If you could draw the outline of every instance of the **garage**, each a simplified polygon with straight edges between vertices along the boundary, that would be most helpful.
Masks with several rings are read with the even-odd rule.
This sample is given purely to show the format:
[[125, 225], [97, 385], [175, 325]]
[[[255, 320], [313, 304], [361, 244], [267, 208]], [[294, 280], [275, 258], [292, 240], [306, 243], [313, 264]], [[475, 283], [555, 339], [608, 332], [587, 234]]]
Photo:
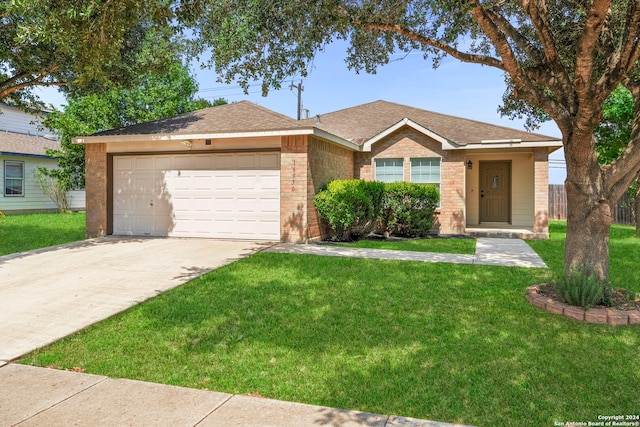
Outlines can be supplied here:
[[222, 238], [279, 241], [280, 237], [280, 153], [276, 151], [259, 152], [124, 155], [113, 155], [113, 235]]

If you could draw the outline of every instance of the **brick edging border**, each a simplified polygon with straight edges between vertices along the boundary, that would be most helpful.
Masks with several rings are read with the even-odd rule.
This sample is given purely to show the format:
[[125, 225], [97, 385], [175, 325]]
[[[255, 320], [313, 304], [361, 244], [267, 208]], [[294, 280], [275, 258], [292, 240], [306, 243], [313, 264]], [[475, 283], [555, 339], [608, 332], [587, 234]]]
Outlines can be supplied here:
[[636, 309], [632, 310], [622, 310], [600, 307], [590, 308], [587, 312], [580, 307], [572, 306], [548, 297], [542, 294], [538, 293], [539, 288], [536, 284], [527, 288], [526, 299], [535, 306], [552, 313], [562, 315], [573, 319], [590, 323], [617, 325], [628, 325], [640, 324], [640, 310]]

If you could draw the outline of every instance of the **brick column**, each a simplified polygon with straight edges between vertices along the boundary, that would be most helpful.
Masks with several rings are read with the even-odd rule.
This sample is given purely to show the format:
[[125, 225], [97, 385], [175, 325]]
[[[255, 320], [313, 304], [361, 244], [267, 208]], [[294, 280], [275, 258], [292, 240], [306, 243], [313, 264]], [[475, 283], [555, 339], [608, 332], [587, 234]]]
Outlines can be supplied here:
[[439, 218], [440, 230], [440, 234], [463, 234], [466, 226], [465, 213], [465, 153], [458, 151], [447, 151], [442, 159], [441, 170], [441, 183], [440, 187], [441, 197], [441, 205]]
[[108, 183], [108, 168], [106, 148], [106, 144], [101, 143], [99, 144], [86, 144], [85, 149], [86, 173], [86, 236], [90, 237], [103, 236], [107, 234], [108, 214], [108, 199], [107, 195]]
[[544, 148], [539, 148], [534, 150], [534, 208], [533, 231], [537, 238], [549, 238], [548, 221], [549, 185], [548, 156], [548, 151]]
[[280, 219], [281, 241], [286, 242], [302, 243], [307, 241], [307, 198], [308, 172], [307, 149], [308, 145], [307, 136], [285, 136], [281, 138], [281, 158], [280, 162], [281, 172], [281, 182]]

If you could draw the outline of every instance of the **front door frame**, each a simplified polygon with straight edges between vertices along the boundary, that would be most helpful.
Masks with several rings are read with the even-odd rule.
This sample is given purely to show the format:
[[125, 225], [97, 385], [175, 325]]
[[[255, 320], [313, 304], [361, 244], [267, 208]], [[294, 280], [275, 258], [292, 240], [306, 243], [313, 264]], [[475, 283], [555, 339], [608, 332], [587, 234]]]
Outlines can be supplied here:
[[[479, 199], [479, 220], [480, 224], [484, 223], [511, 224], [512, 217], [511, 194], [512, 172], [512, 160], [487, 160], [479, 162], [479, 186], [480, 190]], [[488, 187], [489, 183], [485, 178], [485, 173], [487, 173], [489, 167], [501, 164], [505, 168], [507, 185], [502, 188], [502, 194], [491, 193], [491, 188]], [[491, 216], [487, 214], [485, 205], [490, 197], [503, 197], [506, 204], [505, 211], [499, 215]], [[496, 185], [501, 185], [498, 181]]]

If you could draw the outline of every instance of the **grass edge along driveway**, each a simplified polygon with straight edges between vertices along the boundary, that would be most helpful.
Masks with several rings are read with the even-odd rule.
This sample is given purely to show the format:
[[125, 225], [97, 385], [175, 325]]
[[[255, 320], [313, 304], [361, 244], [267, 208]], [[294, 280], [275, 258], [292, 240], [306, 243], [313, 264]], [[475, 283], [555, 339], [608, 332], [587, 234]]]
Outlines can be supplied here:
[[[91, 373], [240, 394], [256, 392], [270, 398], [480, 426], [551, 425], [555, 422], [596, 421], [599, 414], [635, 414], [638, 407], [636, 387], [640, 380], [640, 328], [585, 324], [540, 310], [529, 304], [524, 297], [526, 286], [553, 279], [561, 265], [554, 258], [562, 255], [562, 225], [554, 224], [551, 241], [530, 243], [550, 266], [551, 270], [367, 260], [270, 253], [260, 253], [220, 269], [24, 358], [23, 363], [81, 369]], [[640, 256], [639, 243], [622, 228], [612, 235], [612, 257], [622, 258], [611, 263], [614, 280], [631, 279], [629, 287], [639, 292], [639, 279], [624, 270]]]
[[74, 213], [62, 214], [57, 213], [45, 214], [9, 215], [0, 219], [0, 256], [53, 246], [85, 239], [85, 227], [86, 215], [83, 211]]

